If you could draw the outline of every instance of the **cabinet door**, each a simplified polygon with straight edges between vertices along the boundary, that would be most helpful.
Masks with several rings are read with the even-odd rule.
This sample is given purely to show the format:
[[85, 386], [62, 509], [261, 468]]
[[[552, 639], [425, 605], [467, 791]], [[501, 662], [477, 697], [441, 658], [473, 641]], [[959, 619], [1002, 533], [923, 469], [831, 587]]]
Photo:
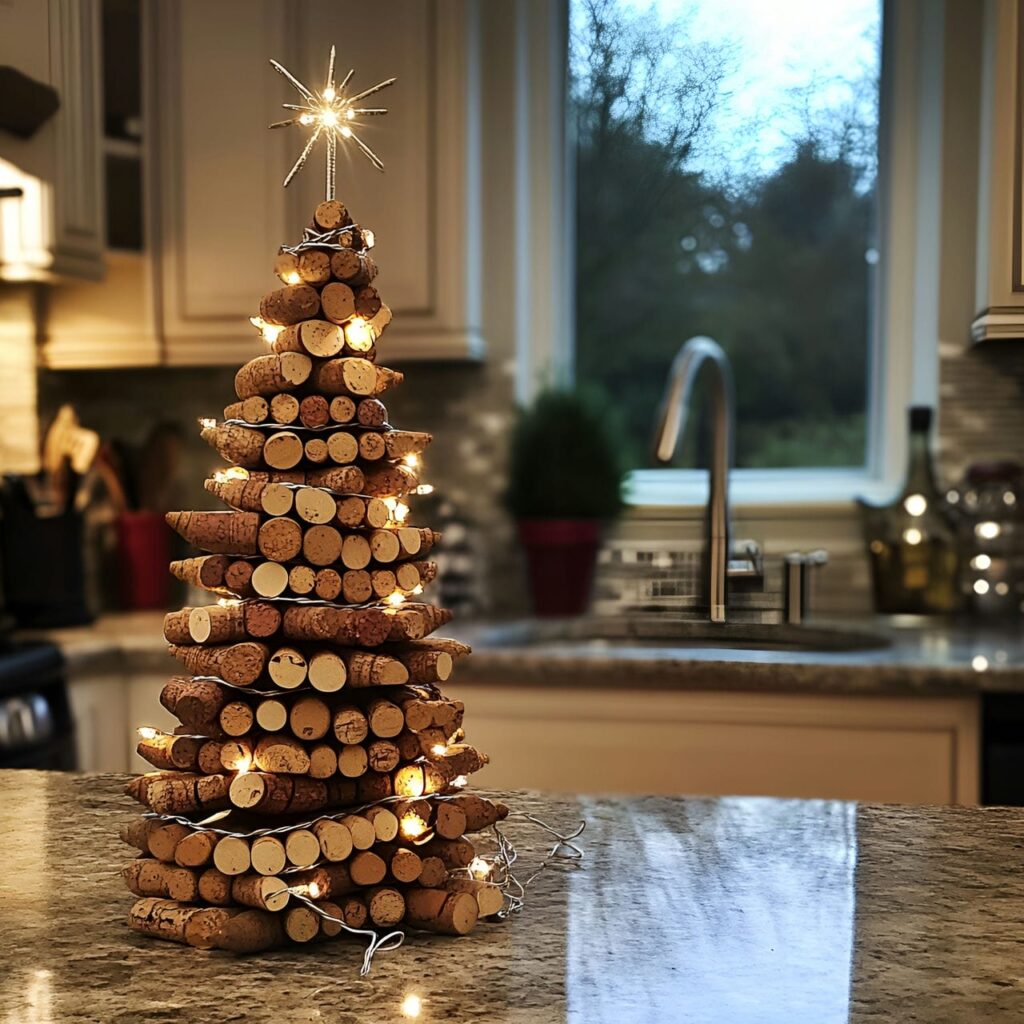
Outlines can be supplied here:
[[128, 753], [125, 739], [128, 727], [126, 709], [126, 689], [124, 677], [119, 674], [73, 677], [68, 684], [69, 701], [76, 732], [76, 743], [78, 770], [86, 772], [124, 772], [128, 770]]
[[0, 65], [11, 65], [37, 81], [48, 84], [57, 91], [61, 107], [29, 140], [0, 132], [0, 187], [22, 188], [22, 197], [0, 201], [0, 280], [54, 281], [63, 277], [98, 278], [103, 272], [104, 211], [101, 184], [101, 130], [99, 0], [14, 0], [0, 5]]
[[266, 130], [281, 108], [282, 81], [266, 64], [269, 57], [282, 57], [287, 5], [281, 0], [180, 0], [157, 6], [158, 32], [154, 55], [159, 103], [159, 171], [162, 230], [161, 264], [162, 300], [166, 360], [173, 364], [239, 363], [261, 353], [261, 345], [247, 318], [258, 310], [259, 295], [275, 285], [271, 270], [278, 246], [287, 239], [284, 221], [283, 174], [286, 132]]
[[973, 341], [1024, 337], [1024, 193], [1020, 131], [1024, 109], [1020, 85], [1021, 67], [1021, 29], [1024, 4], [1019, 0], [985, 0], [981, 68], [980, 151], [976, 286], [976, 315], [971, 328]]
[[480, 353], [478, 96], [476, 6], [471, 0], [377, 0], [371, 17], [335, 0], [305, 0], [301, 5], [275, 0], [185, 0], [159, 6], [160, 175], [163, 214], [162, 287], [167, 362], [181, 364], [238, 363], [263, 351], [248, 321], [264, 292], [280, 285], [270, 272], [279, 245], [297, 241], [315, 206], [324, 198], [324, 152], [320, 144], [286, 193], [281, 183], [309, 134], [298, 127], [269, 132], [266, 125], [287, 115], [280, 103], [298, 100], [294, 87], [268, 67], [267, 58], [278, 59], [311, 88], [321, 89], [331, 43], [337, 44], [340, 76], [353, 67], [356, 89], [393, 76], [398, 83], [375, 98], [391, 111], [386, 118], [371, 118], [361, 133], [386, 164], [382, 176], [356, 150], [339, 145], [337, 193], [360, 222], [376, 232], [381, 294], [396, 316], [387, 336], [387, 359], [470, 357]]
[[517, 688], [459, 685], [445, 689], [466, 702], [467, 739], [491, 755], [491, 764], [473, 779], [486, 788], [532, 787], [564, 792], [730, 795], [852, 799], [872, 802], [971, 804], [978, 800], [978, 709], [974, 698], [904, 698], [742, 693], [676, 693]]

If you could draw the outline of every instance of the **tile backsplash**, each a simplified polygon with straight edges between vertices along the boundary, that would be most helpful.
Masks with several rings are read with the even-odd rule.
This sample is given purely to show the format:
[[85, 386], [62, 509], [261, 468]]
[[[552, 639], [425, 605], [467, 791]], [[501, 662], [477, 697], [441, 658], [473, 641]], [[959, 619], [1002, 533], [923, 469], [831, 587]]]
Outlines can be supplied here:
[[[512, 364], [497, 356], [479, 364], [410, 364], [407, 385], [387, 397], [391, 418], [398, 425], [431, 431], [436, 437], [425, 458], [425, 477], [449, 503], [465, 527], [476, 564], [472, 588], [485, 614], [502, 617], [522, 613], [526, 607], [523, 570], [513, 527], [501, 508], [508, 433], [513, 413]], [[233, 368], [205, 367], [80, 371], [40, 371], [38, 382], [40, 421], [44, 426], [60, 403], [73, 401], [85, 426], [138, 445], [156, 421], [165, 420], [179, 425], [184, 441], [183, 459], [173, 493], [180, 507], [217, 508], [217, 502], [202, 489], [202, 479], [221, 462], [198, 435], [197, 419], [219, 413], [233, 392]], [[939, 466], [946, 483], [957, 481], [969, 461], [1006, 457], [1024, 462], [1024, 342], [1008, 341], [970, 347], [951, 345], [942, 350], [940, 372]], [[650, 533], [669, 528], [650, 524], [645, 542], [611, 540], [599, 571], [597, 599], [605, 609], [615, 586], [637, 587], [635, 566], [623, 573], [623, 562], [649, 560], [656, 580], [647, 596], [669, 603], [686, 601], [675, 576], [692, 574], [694, 550]], [[867, 567], [856, 535], [849, 536], [817, 580], [814, 607], [833, 612], [865, 611], [869, 604]], [[764, 545], [776, 560], [786, 546], [786, 524], [757, 524], [749, 535], [761, 538], [778, 531], [778, 543]], [[744, 534], [743, 515], [739, 509], [737, 531]], [[808, 535], [804, 548], [819, 543]]]

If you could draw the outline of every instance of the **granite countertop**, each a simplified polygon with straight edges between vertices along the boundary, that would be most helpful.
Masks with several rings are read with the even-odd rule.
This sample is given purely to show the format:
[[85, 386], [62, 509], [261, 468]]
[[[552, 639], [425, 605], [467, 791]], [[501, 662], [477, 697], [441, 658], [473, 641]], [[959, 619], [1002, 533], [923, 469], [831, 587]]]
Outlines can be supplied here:
[[[148, 939], [130, 932], [124, 922], [131, 899], [116, 874], [127, 853], [115, 834], [120, 820], [138, 810], [121, 792], [122, 777], [0, 770], [0, 1002], [8, 1021], [199, 1024], [223, 1020], [285, 1024], [403, 1021], [401, 1003], [409, 992], [422, 997], [421, 1022], [679, 1022], [878, 1022], [1024, 1019], [1024, 868], [1024, 814], [1020, 810], [868, 806], [839, 802], [731, 798], [715, 799], [560, 797], [515, 792], [505, 797], [515, 808], [563, 825], [585, 816], [585, 860], [575, 867], [561, 863], [538, 876], [523, 914], [503, 924], [484, 924], [465, 939], [411, 934], [399, 950], [379, 956], [368, 979], [358, 978], [359, 948], [342, 941], [239, 959]], [[507, 827], [528, 869], [543, 856], [544, 841], [514, 814]]]
[[[583, 620], [565, 623], [532, 620], [494, 625], [455, 622], [444, 631], [473, 645], [474, 655], [460, 668], [456, 679], [476, 684], [610, 688], [902, 694], [970, 694], [982, 692], [1024, 692], [1024, 634], [1023, 630], [921, 620], [906, 622], [880, 619], [841, 625], [845, 628], [882, 634], [889, 640], [888, 646], [849, 650], [731, 649], [706, 641], [674, 646], [671, 641], [651, 643], [628, 639], [587, 638], [588, 628], [603, 628]], [[94, 625], [26, 634], [53, 640], [63, 648], [72, 674], [103, 671], [168, 672], [175, 670], [162, 638], [162, 612], [138, 612], [104, 615]]]

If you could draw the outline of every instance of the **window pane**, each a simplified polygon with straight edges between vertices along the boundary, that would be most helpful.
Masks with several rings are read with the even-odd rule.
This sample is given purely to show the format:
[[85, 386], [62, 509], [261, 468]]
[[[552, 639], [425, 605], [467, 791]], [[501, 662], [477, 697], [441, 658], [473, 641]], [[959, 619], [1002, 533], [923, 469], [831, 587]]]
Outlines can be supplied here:
[[[577, 149], [577, 297], [576, 369], [579, 382], [603, 393], [608, 407], [621, 415], [633, 465], [647, 465], [654, 416], [674, 352], [691, 335], [709, 334], [727, 350], [733, 363], [737, 395], [736, 465], [750, 467], [861, 466], [865, 462], [872, 301], [878, 256], [875, 215], [882, 0], [655, 0], [571, 0], [571, 112]], [[694, 438], [689, 436], [679, 464], [694, 464]]]

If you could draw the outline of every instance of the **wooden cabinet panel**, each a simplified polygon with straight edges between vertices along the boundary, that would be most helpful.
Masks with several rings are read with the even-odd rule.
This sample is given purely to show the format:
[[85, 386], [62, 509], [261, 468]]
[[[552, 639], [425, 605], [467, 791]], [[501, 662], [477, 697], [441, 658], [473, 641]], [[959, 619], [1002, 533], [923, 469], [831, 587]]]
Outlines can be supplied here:
[[356, 151], [339, 146], [338, 194], [377, 235], [381, 291], [397, 316], [387, 335], [388, 362], [410, 358], [462, 358], [480, 353], [479, 282], [479, 208], [475, 4], [470, 0], [379, 0], [372, 18], [354, 17], [351, 6], [328, 1], [290, 5], [278, 0], [222, 0], [214, 5], [194, 0], [160, 6], [156, 71], [160, 98], [159, 169], [163, 235], [159, 253], [166, 361], [173, 364], [237, 363], [262, 350], [248, 322], [263, 292], [277, 285], [270, 271], [278, 245], [296, 239], [324, 192], [323, 148], [316, 148], [286, 194], [280, 183], [306, 140], [301, 129], [266, 130], [270, 122], [284, 116], [280, 104], [298, 99], [293, 87], [268, 67], [267, 57], [277, 58], [311, 87], [321, 88], [331, 42], [337, 43], [340, 74], [354, 66], [359, 87], [396, 75], [399, 83], [380, 97], [391, 113], [383, 120], [370, 118], [360, 132], [386, 163], [381, 176]]
[[976, 315], [971, 327], [973, 341], [1024, 337], [1024, 185], [1022, 181], [1022, 73], [1022, 44], [1021, 29], [1024, 0], [985, 0], [982, 52], [980, 64], [982, 79], [981, 93], [976, 290]]
[[159, 100], [159, 189], [162, 227], [160, 251], [163, 321], [167, 362], [191, 364], [241, 362], [261, 351], [247, 318], [257, 310], [260, 293], [273, 285], [272, 264], [277, 247], [285, 238], [284, 205], [281, 187], [284, 133], [266, 130], [280, 103], [281, 82], [266, 64], [266, 57], [280, 51], [285, 25], [285, 4], [277, 0], [220, 0], [215, 5], [198, 0], [159, 5], [154, 62]]
[[618, 692], [487, 687], [469, 685], [450, 687], [467, 705], [467, 733], [472, 742], [491, 754], [492, 762], [479, 776], [480, 785], [499, 787], [525, 786], [557, 791], [834, 798], [907, 803], [976, 803], [978, 796], [978, 709], [974, 698], [903, 698], [789, 694]]

